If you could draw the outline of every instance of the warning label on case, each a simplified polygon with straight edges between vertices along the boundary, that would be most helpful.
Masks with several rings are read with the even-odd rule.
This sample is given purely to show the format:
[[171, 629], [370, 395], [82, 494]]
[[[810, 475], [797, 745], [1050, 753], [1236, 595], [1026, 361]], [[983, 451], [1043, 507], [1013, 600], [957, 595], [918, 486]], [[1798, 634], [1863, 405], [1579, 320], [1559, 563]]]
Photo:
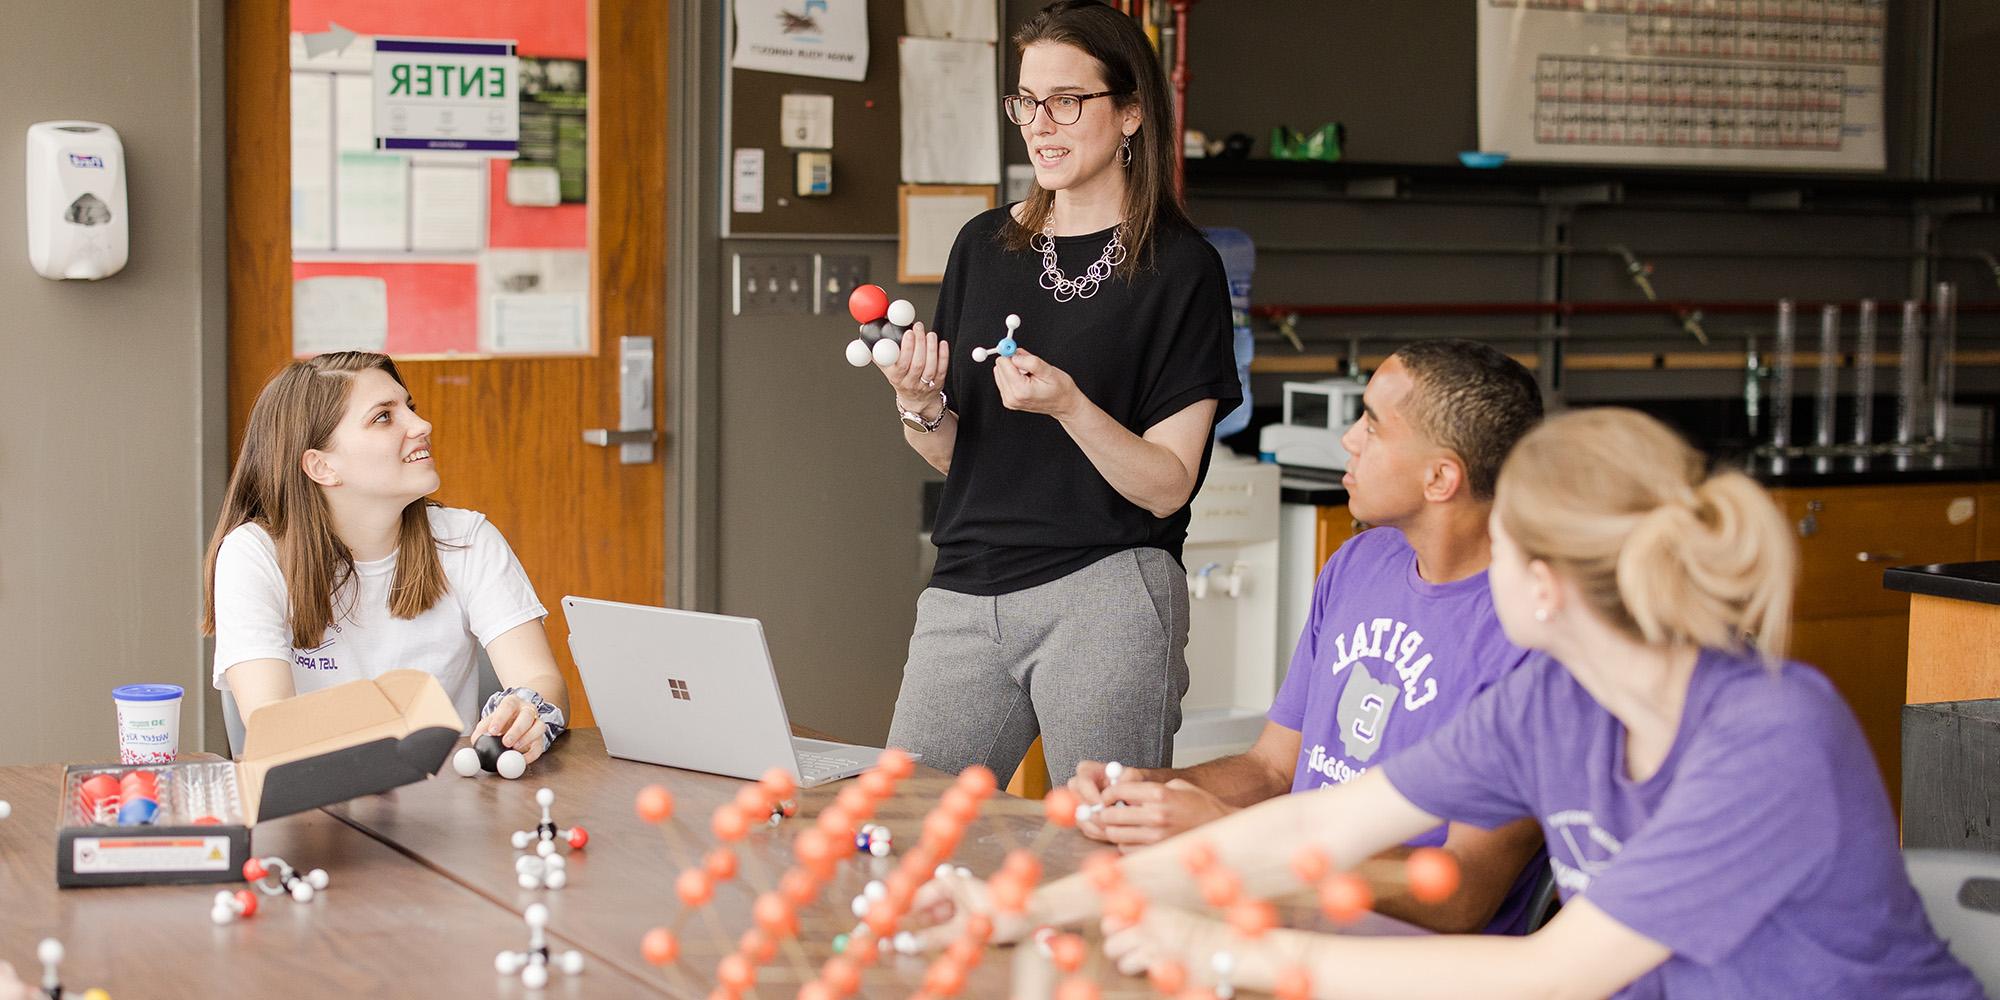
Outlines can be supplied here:
[[73, 841], [72, 869], [78, 874], [108, 874], [155, 871], [225, 871], [229, 869], [230, 841], [228, 837], [187, 837], [150, 839], [130, 838], [79, 838]]

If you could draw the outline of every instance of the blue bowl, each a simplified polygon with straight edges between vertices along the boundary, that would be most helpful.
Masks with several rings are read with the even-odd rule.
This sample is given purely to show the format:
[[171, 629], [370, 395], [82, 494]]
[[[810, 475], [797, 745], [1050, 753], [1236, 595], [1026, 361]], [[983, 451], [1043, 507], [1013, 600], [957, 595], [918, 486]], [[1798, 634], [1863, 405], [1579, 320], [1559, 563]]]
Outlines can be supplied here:
[[1460, 162], [1468, 168], [1483, 169], [1497, 168], [1506, 162], [1508, 154], [1501, 152], [1463, 151], [1458, 154]]

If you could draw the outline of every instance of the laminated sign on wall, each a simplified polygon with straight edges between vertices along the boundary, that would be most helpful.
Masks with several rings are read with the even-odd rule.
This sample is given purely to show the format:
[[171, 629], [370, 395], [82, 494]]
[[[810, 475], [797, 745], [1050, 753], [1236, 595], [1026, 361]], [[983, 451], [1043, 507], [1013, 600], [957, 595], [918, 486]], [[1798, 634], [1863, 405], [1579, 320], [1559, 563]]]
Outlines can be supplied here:
[[379, 37], [375, 39], [373, 73], [375, 146], [390, 151], [468, 152], [487, 156], [514, 157], [519, 140], [518, 67], [514, 41]]
[[736, 36], [732, 66], [736, 68], [856, 81], [866, 78], [869, 53], [866, 0], [738, 0], [734, 3]]

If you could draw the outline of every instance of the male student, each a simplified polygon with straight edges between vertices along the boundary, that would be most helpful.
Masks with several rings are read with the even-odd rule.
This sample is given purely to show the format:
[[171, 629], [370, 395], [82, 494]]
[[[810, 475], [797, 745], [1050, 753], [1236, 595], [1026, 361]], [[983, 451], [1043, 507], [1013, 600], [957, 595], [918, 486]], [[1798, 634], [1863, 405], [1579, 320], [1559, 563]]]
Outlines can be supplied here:
[[[1525, 659], [1527, 653], [1509, 643], [1495, 614], [1486, 577], [1490, 556], [1488, 523], [1498, 471], [1512, 446], [1543, 415], [1539, 388], [1524, 367], [1488, 345], [1461, 340], [1431, 340], [1406, 345], [1380, 366], [1365, 389], [1363, 414], [1341, 439], [1352, 459], [1343, 478], [1353, 519], [1372, 527], [1342, 545], [1319, 574], [1308, 621], [1262, 734], [1248, 751], [1187, 768], [1126, 769], [1109, 788], [1102, 763], [1083, 761], [1069, 787], [1088, 803], [1111, 803], [1081, 828], [1090, 836], [1122, 846], [1148, 844], [1268, 798], [1346, 782], [1425, 738]], [[1420, 903], [1399, 886], [1378, 885], [1376, 910], [1440, 932], [1526, 932], [1528, 897], [1542, 868], [1540, 831], [1531, 819], [1492, 830], [1452, 823], [1387, 856], [1398, 857], [1419, 846], [1441, 846], [1456, 857], [1463, 875], [1460, 891], [1439, 904]]]

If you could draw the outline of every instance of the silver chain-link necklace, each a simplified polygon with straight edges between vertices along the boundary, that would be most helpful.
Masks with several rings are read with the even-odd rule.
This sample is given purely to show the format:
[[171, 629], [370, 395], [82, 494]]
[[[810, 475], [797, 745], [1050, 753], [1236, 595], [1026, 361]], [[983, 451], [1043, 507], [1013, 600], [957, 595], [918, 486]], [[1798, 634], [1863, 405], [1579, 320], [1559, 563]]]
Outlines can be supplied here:
[[1031, 248], [1043, 254], [1044, 273], [1040, 281], [1040, 286], [1052, 292], [1057, 302], [1066, 302], [1073, 298], [1088, 298], [1125, 258], [1126, 251], [1121, 239], [1122, 225], [1115, 229], [1101, 256], [1076, 278], [1068, 278], [1059, 266], [1056, 247], [1055, 223], [1052, 210], [1046, 219], [1041, 232], [1031, 237]]

